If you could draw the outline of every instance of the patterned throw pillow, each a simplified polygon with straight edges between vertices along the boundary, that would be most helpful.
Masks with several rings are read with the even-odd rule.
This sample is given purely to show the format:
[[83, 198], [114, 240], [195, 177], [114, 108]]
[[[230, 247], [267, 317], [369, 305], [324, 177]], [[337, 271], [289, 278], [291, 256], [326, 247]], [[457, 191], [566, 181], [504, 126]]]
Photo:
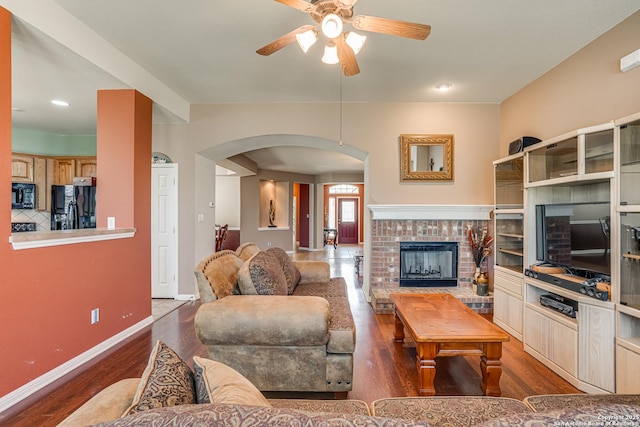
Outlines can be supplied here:
[[289, 256], [282, 248], [276, 247], [272, 247], [264, 251], [272, 254], [276, 257], [279, 262], [285, 276], [288, 288], [288, 294], [291, 295], [300, 281], [301, 276], [299, 271]]
[[285, 276], [278, 260], [272, 253], [264, 252], [259, 252], [248, 261], [248, 270], [251, 281], [258, 295], [288, 295], [288, 289]]
[[150, 409], [186, 404], [196, 403], [196, 398], [193, 373], [189, 367], [175, 352], [162, 342], [158, 340], [150, 356], [148, 364], [142, 376], [131, 406], [122, 414], [125, 416]]
[[247, 379], [239, 373], [227, 365], [211, 360], [194, 356], [194, 363], [195, 379], [197, 394], [197, 403], [221, 403], [260, 406], [272, 406], [258, 389]]
[[234, 294], [234, 289], [237, 285], [238, 276], [238, 272], [244, 262], [239, 257], [234, 254], [229, 254], [212, 261], [205, 270], [204, 273], [208, 281], [211, 285], [213, 291], [218, 299]]

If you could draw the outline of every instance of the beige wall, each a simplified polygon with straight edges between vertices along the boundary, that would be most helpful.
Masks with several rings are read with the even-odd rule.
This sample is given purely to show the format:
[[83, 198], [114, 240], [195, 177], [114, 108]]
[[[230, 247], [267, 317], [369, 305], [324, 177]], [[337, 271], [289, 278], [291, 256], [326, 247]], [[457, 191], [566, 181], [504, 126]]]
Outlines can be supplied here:
[[617, 26], [532, 83], [503, 102], [501, 106], [500, 154], [504, 157], [508, 152], [508, 143], [523, 135], [535, 136], [544, 140], [572, 130], [608, 122], [640, 111], [640, 67], [623, 74], [619, 68], [619, 59], [640, 48], [640, 12], [637, 12]]
[[[498, 157], [499, 119], [499, 106], [494, 104], [396, 103], [364, 104], [344, 104], [343, 109], [343, 147], [338, 146], [338, 104], [275, 104], [219, 104], [193, 105], [191, 109], [192, 120], [189, 124], [159, 125], [154, 126], [154, 150], [164, 152], [180, 165], [180, 293], [194, 293], [193, 267], [213, 246], [207, 221], [198, 224], [195, 220], [201, 208], [207, 214], [206, 201], [194, 189], [201, 188], [209, 190], [214, 184], [207, 166], [195, 161], [201, 155], [214, 160], [269, 145], [307, 145], [342, 152], [367, 160], [369, 167], [365, 204], [493, 204], [493, 183], [491, 162]], [[404, 133], [432, 133], [455, 134], [455, 180], [449, 183], [403, 184], [399, 183], [399, 135]], [[242, 229], [242, 241], [251, 236], [262, 242], [264, 234], [256, 234], [258, 221], [245, 218], [243, 208]], [[271, 240], [290, 244], [291, 236]], [[243, 183], [242, 206], [245, 200]]]

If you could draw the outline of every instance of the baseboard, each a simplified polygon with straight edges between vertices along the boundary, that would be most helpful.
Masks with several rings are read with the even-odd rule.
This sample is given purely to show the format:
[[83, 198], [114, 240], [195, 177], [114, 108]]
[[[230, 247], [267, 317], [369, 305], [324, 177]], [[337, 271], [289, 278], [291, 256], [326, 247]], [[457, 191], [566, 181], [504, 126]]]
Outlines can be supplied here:
[[197, 299], [195, 298], [197, 297], [193, 294], [179, 294], [173, 299], [183, 301], [189, 301]]
[[0, 413], [6, 410], [62, 377], [73, 370], [79, 367], [133, 335], [153, 323], [153, 317], [150, 316], [145, 319], [115, 335], [81, 354], [11, 392], [0, 399]]

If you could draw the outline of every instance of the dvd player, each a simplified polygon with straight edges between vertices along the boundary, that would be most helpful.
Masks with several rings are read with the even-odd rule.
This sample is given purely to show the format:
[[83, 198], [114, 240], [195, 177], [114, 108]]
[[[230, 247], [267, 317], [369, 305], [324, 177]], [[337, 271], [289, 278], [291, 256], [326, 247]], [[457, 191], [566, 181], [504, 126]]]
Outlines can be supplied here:
[[570, 317], [575, 318], [578, 310], [578, 303], [569, 299], [564, 298], [560, 296], [553, 294], [544, 294], [540, 296], [540, 304], [545, 307], [553, 309], [565, 315]]

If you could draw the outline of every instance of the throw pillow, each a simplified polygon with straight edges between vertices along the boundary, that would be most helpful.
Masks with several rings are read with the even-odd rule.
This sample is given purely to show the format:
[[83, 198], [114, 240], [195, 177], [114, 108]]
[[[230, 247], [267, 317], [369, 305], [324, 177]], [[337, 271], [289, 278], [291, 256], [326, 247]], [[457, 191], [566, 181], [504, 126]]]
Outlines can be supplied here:
[[162, 342], [158, 341], [151, 353], [148, 364], [142, 376], [131, 405], [123, 414], [124, 416], [154, 408], [196, 403], [196, 398], [193, 374], [189, 367], [175, 352]]
[[262, 252], [258, 252], [243, 265], [240, 271], [238, 280], [241, 292], [245, 295], [249, 294], [268, 295], [288, 295], [288, 289], [286, 279], [277, 259], [272, 253]]
[[219, 362], [194, 356], [194, 363], [195, 379], [197, 394], [197, 403], [221, 403], [260, 406], [272, 406], [258, 389], [247, 379], [239, 373], [230, 367]]
[[276, 258], [279, 262], [285, 276], [288, 288], [288, 294], [292, 295], [295, 288], [300, 280], [301, 276], [299, 271], [289, 256], [282, 248], [276, 247], [271, 247], [264, 252], [272, 253]]
[[236, 287], [238, 278], [238, 272], [244, 262], [234, 254], [229, 254], [213, 261], [208, 265], [204, 272], [207, 279], [210, 284], [213, 291], [218, 299], [222, 298], [229, 295], [234, 294], [234, 288]]

